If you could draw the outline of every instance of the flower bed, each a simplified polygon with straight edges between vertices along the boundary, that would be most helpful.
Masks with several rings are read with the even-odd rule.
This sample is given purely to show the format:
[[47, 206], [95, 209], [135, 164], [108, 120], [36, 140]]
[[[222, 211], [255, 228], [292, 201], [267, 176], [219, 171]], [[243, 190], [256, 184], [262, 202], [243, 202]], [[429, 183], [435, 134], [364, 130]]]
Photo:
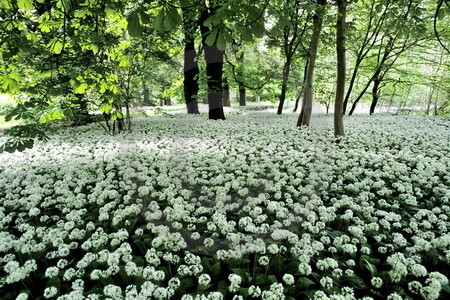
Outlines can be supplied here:
[[216, 122], [199, 117], [179, 115], [174, 118], [156, 117], [135, 122], [132, 134], [108, 137], [97, 125], [59, 130], [49, 142], [36, 145], [34, 149], [20, 153], [0, 154], [0, 299], [251, 299], [439, 299], [449, 298], [450, 237], [449, 232], [450, 164], [449, 119], [439, 118], [376, 116], [358, 116], [346, 119], [347, 136], [337, 144], [332, 137], [332, 117], [315, 116], [311, 129], [299, 130], [294, 127], [296, 117], [255, 113], [246, 115], [230, 115], [228, 120]]

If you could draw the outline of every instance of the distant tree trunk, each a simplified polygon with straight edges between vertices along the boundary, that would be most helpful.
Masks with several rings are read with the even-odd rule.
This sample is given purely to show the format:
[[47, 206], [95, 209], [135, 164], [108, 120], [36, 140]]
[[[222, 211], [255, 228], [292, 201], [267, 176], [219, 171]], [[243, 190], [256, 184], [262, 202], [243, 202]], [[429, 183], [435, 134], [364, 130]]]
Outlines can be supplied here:
[[206, 38], [209, 33], [209, 29], [203, 25], [205, 20], [214, 15], [217, 9], [216, 7], [207, 8], [205, 4], [201, 13], [200, 23], [200, 27], [202, 35], [202, 43], [204, 51], [204, 55], [206, 64], [206, 69], [208, 93], [209, 119], [218, 120], [224, 120], [225, 118], [223, 108], [223, 100], [222, 79], [223, 73], [224, 51], [217, 48], [217, 37], [214, 45], [210, 46], [206, 45]]
[[432, 102], [435, 89], [436, 88], [432, 87], [429, 95], [427, 103], [426, 108], [425, 114], [428, 115], [429, 115]]
[[372, 101], [369, 112], [371, 116], [373, 114], [374, 114], [376, 106], [377, 106], [379, 98], [379, 91], [381, 80], [380, 78], [377, 78], [373, 81], [374, 83], [372, 90]]
[[372, 80], [369, 80], [366, 85], [360, 93], [358, 97], [357, 97], [353, 103], [348, 115], [351, 116], [356, 108], [356, 106], [361, 99], [364, 95], [368, 88], [372, 82]]
[[239, 91], [238, 89], [239, 99], [239, 105], [242, 106], [246, 106], [246, 88], [244, 86], [240, 85], [239, 86]]
[[312, 111], [313, 95], [313, 90], [312, 86], [315, 63], [319, 41], [320, 33], [322, 26], [322, 21], [323, 7], [327, 0], [318, 0], [317, 3], [321, 6], [315, 10], [315, 14], [313, 18], [313, 31], [311, 41], [310, 54], [309, 61], [305, 83], [301, 114], [300, 115], [296, 126], [309, 126]]
[[304, 90], [305, 83], [306, 77], [309, 61], [308, 59], [305, 64], [303, 76], [303, 82], [301, 87], [298, 93], [296, 98], [293, 112], [296, 112], [298, 108], [299, 103]]
[[164, 106], [165, 100], [165, 99], [161, 97], [159, 100], [161, 100], [159, 102], [159, 106]]
[[76, 98], [74, 102], [74, 104], [78, 106], [78, 107], [76, 115], [76, 119], [75, 124], [78, 125], [84, 125], [92, 122], [92, 118], [89, 112], [87, 100], [85, 99], [84, 94], [75, 94]]
[[223, 106], [231, 107], [230, 106], [230, 95], [228, 79], [227, 77], [223, 77]]
[[343, 112], [343, 105], [345, 89], [346, 65], [345, 42], [345, 32], [346, 14], [347, 0], [337, 0], [338, 9], [338, 13], [336, 29], [336, 39], [337, 61], [337, 70], [336, 93], [334, 115], [334, 133], [336, 137], [344, 135]]
[[282, 112], [286, 96], [286, 94], [288, 82], [291, 66], [291, 57], [287, 56], [286, 59], [283, 70], [282, 80], [281, 93], [279, 99], [279, 106], [278, 104], [277, 114], [281, 116]]
[[[240, 83], [238, 83], [238, 87], [239, 103], [240, 106], [246, 106], [246, 88]], [[239, 73], [238, 75], [240, 79], [241, 81], [243, 77], [242, 70], [242, 65], [244, 61], [244, 52], [243, 52], [238, 56], [237, 60], [240, 64]]]
[[145, 106], [147, 105], [151, 105], [149, 94], [150, 96], [150, 93], [147, 85], [144, 81], [142, 84], [143, 101], [143, 105]]
[[194, 14], [199, 14], [191, 8], [186, 8], [182, 7], [183, 19], [184, 45], [184, 78], [183, 82], [184, 86], [184, 95], [188, 114], [199, 114], [197, 98], [199, 90], [198, 78], [199, 70], [198, 64], [196, 60], [197, 54], [194, 41], [195, 39], [195, 30], [198, 28], [195, 23], [197, 18], [194, 18]]

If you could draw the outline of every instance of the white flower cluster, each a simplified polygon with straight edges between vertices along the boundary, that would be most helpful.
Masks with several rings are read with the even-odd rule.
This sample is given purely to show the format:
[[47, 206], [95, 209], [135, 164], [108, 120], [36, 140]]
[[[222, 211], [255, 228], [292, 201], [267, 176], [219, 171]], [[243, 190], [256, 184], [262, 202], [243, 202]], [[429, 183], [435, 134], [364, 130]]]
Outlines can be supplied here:
[[[279, 281], [262, 286], [248, 281], [229, 269], [227, 290], [238, 300], [241, 288], [254, 298], [279, 299], [291, 296], [298, 280], [306, 277], [322, 290], [310, 295], [316, 299], [354, 299], [354, 289], [341, 285], [340, 280], [351, 282], [365, 275], [370, 288], [390, 299], [400, 299], [393, 286], [402, 285], [411, 298], [438, 299], [448, 280], [444, 274], [433, 272], [424, 256], [430, 256], [446, 269], [450, 263], [449, 199], [450, 195], [450, 148], [447, 120], [443, 118], [395, 117], [388, 116], [356, 117], [346, 119], [347, 136], [337, 143], [329, 133], [331, 117], [317, 116], [309, 130], [294, 129], [295, 116], [273, 116], [261, 114], [230, 116], [226, 122], [213, 122], [194, 116], [158, 117], [135, 121], [133, 132], [126, 136], [107, 136], [94, 124], [79, 128], [60, 129], [48, 143], [39, 142], [33, 149], [14, 154], [0, 153], [0, 293], [17, 290], [17, 299], [46, 297], [61, 299], [167, 299], [175, 296], [184, 299], [225, 299], [221, 292], [208, 290], [218, 283], [201, 258], [213, 257], [221, 263], [255, 257], [250, 267], [270, 273], [273, 259], [277, 257], [290, 262], [289, 269], [277, 274]], [[36, 289], [20, 294], [23, 284], [33, 286], [43, 284], [32, 281], [40, 271], [47, 280], [59, 282], [62, 287], [50, 286], [43, 289], [43, 295], [36, 295]], [[199, 278], [193, 284], [205, 289], [201, 295], [181, 295], [178, 290], [185, 288], [187, 276]], [[385, 273], [377, 273], [377, 264], [389, 267]], [[121, 278], [124, 283], [111, 282], [111, 278]], [[94, 293], [84, 289], [88, 287], [97, 287]]]

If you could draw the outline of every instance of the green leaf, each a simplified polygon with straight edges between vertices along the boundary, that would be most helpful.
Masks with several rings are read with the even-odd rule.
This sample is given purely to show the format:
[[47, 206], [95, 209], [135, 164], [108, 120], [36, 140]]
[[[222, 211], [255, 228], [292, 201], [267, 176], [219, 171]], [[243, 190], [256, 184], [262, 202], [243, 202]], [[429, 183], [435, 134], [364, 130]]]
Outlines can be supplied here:
[[83, 94], [85, 93], [87, 88], [87, 84], [83, 83], [81, 84], [76, 88], [75, 88], [74, 92], [77, 94]]
[[314, 284], [314, 282], [308, 278], [306, 277], [302, 277], [297, 280], [296, 284], [299, 288], [308, 289], [309, 286]]
[[123, 114], [119, 111], [115, 111], [111, 116], [111, 120], [115, 120], [123, 118]]
[[162, 32], [163, 30], [164, 32], [164, 24], [165, 14], [165, 10], [161, 9], [157, 15], [156, 16], [153, 23], [153, 27], [157, 30]]
[[218, 31], [218, 29], [213, 29], [215, 30], [210, 31], [209, 35], [206, 37], [205, 42], [208, 46], [210, 46], [214, 45], [217, 39]]
[[210, 270], [211, 274], [215, 277], [220, 274], [221, 269], [220, 266], [220, 262], [217, 262], [213, 265], [212, 266]]
[[50, 43], [50, 51], [55, 54], [60, 54], [63, 48], [63, 43], [62, 43], [58, 40], [54, 40], [54, 41]]
[[143, 31], [143, 27], [140, 22], [138, 12], [138, 10], [134, 10], [127, 18], [127, 22], [128, 22], [127, 28], [128, 32], [131, 37], [139, 37], [141, 36]]
[[17, 4], [20, 9], [27, 10], [32, 10], [33, 8], [33, 0], [18, 0], [17, 3]]
[[222, 51], [225, 51], [226, 47], [226, 43], [225, 38], [223, 32], [223, 30], [219, 30], [218, 32], [217, 45], [218, 49]]
[[241, 39], [244, 41], [251, 42], [253, 40], [253, 36], [251, 31], [249, 27], [243, 27], [241, 33]]
[[170, 31], [182, 23], [182, 20], [180, 15], [179, 14], [177, 9], [173, 7], [170, 7], [166, 9], [166, 17], [164, 25], [165, 25], [165, 29]]
[[100, 112], [104, 113], [109, 114], [113, 108], [109, 103], [107, 103], [103, 104], [100, 108]]
[[377, 269], [375, 265], [371, 264], [368, 260], [364, 259], [362, 261], [362, 265], [366, 268], [368, 269], [372, 276], [375, 276], [377, 273]]

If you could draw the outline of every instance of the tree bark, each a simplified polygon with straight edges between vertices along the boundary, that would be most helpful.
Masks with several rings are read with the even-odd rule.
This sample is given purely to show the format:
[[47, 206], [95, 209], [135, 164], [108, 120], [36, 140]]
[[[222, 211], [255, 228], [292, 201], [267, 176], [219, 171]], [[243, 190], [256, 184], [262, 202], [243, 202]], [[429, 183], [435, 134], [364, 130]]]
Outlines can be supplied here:
[[435, 90], [434, 85], [431, 89], [428, 99], [425, 113], [427, 115], [429, 115], [430, 110], [431, 106], [434, 93]]
[[345, 90], [346, 66], [345, 41], [345, 26], [346, 14], [347, 0], [337, 0], [338, 9], [338, 13], [336, 29], [336, 40], [337, 62], [337, 70], [336, 93], [334, 115], [334, 133], [336, 137], [340, 136], [344, 136], [343, 111], [344, 96]]
[[198, 64], [196, 60], [197, 56], [194, 39], [195, 39], [195, 32], [198, 27], [193, 18], [192, 15], [196, 13], [195, 11], [189, 8], [182, 8], [183, 18], [184, 46], [184, 81], [183, 79], [184, 95], [188, 114], [199, 114], [197, 98], [199, 90], [198, 78], [199, 70]]
[[144, 81], [142, 84], [143, 101], [143, 105], [151, 105], [150, 98], [150, 94], [148, 86]]
[[297, 123], [297, 126], [309, 126], [312, 112], [313, 92], [312, 84], [314, 72], [316, 58], [319, 41], [320, 33], [322, 26], [322, 20], [323, 22], [322, 13], [323, 7], [326, 3], [326, 0], [318, 0], [317, 4], [321, 6], [316, 10], [313, 19], [313, 31], [311, 41], [309, 61], [305, 83], [303, 100], [302, 105], [302, 110]]
[[224, 51], [217, 48], [217, 37], [214, 45], [210, 46], [206, 45], [206, 38], [209, 33], [209, 29], [203, 25], [205, 20], [214, 14], [216, 10], [216, 7], [207, 8], [205, 4], [201, 13], [200, 23], [200, 27], [202, 35], [202, 43], [206, 65], [206, 69], [208, 93], [207, 100], [208, 98], [209, 112], [209, 119], [218, 120], [224, 120], [225, 118], [223, 108], [223, 96], [222, 83], [224, 55]]
[[304, 89], [306, 77], [309, 61], [308, 59], [305, 64], [303, 78], [303, 82], [298, 94], [297, 95], [295, 102], [294, 108], [293, 112], [296, 112], [298, 108], [299, 102], [304, 91]]
[[229, 86], [228, 79], [227, 77], [223, 77], [223, 106], [231, 107], [230, 106], [230, 97]]
[[283, 70], [282, 81], [281, 93], [279, 99], [279, 103], [277, 111], [277, 114], [281, 116], [282, 112], [286, 96], [287, 87], [291, 66], [291, 57], [286, 57], [286, 59]]
[[369, 112], [371, 116], [373, 114], [374, 114], [379, 98], [379, 91], [381, 80], [380, 78], [376, 78], [374, 81], [374, 84], [372, 90], [372, 101]]
[[[238, 83], [239, 104], [241, 106], [246, 106], [246, 88], [240, 83]], [[239, 63], [239, 74], [238, 74], [241, 79], [240, 79], [241, 81], [243, 77], [242, 70], [242, 65], [244, 62], [244, 52], [243, 52], [238, 56], [237, 60]]]

